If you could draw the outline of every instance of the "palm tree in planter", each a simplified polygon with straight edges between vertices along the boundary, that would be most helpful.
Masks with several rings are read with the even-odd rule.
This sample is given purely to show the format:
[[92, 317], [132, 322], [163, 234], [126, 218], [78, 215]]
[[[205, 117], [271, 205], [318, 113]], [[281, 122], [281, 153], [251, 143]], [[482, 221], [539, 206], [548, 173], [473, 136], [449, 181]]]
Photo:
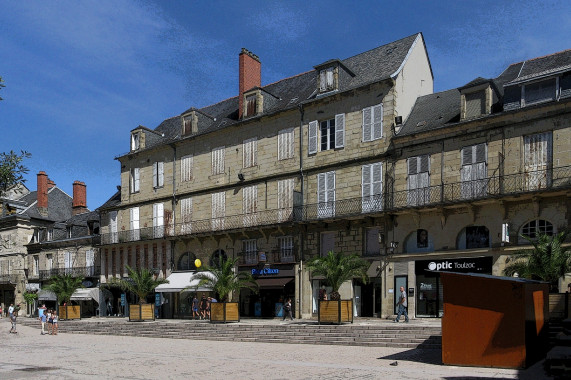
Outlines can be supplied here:
[[156, 287], [162, 284], [170, 283], [167, 279], [159, 278], [152, 272], [145, 268], [138, 269], [136, 270], [127, 265], [126, 266], [129, 277], [120, 279], [116, 278], [112, 278], [108, 283], [110, 286], [117, 285], [124, 291], [128, 291], [138, 296], [139, 304], [129, 305], [129, 321], [140, 321], [152, 319], [155, 320], [154, 303], [147, 303], [146, 297], [153, 292]]
[[307, 265], [309, 269], [314, 275], [323, 276], [327, 285], [332, 288], [329, 300], [321, 300], [319, 303], [318, 315], [319, 323], [330, 323], [353, 322], [353, 300], [341, 300], [339, 289], [343, 283], [357, 277], [361, 279], [364, 284], [368, 281], [367, 271], [370, 265], [368, 261], [355, 254], [346, 255], [340, 252], [336, 253], [331, 251], [325, 256], [317, 257], [309, 261]]
[[82, 283], [84, 279], [83, 277], [75, 277], [70, 274], [65, 274], [61, 275], [51, 276], [50, 283], [46, 288], [56, 294], [59, 307], [59, 314], [61, 319], [80, 319], [81, 313], [81, 309], [79, 305], [70, 305], [71, 297], [76, 290], [83, 287]]
[[571, 272], [571, 250], [567, 247], [562, 247], [568, 233], [564, 231], [552, 236], [541, 233], [538, 234], [536, 239], [523, 235], [521, 236], [533, 245], [533, 249], [517, 251], [509, 260], [515, 260], [508, 264], [503, 271], [506, 276], [513, 276], [517, 273], [519, 277], [536, 280], [541, 280], [549, 283], [550, 289], [550, 293], [557, 293], [559, 279], [567, 273]]
[[226, 259], [220, 255], [218, 264], [207, 268], [193, 275], [193, 279], [199, 279], [198, 287], [205, 286], [211, 288], [213, 292], [217, 295], [220, 302], [211, 303], [211, 322], [236, 322], [240, 320], [239, 315], [239, 307], [238, 302], [228, 302], [230, 294], [244, 288], [250, 289], [257, 292], [258, 288], [257, 283], [253, 276], [247, 272], [235, 272], [234, 269], [238, 259]]

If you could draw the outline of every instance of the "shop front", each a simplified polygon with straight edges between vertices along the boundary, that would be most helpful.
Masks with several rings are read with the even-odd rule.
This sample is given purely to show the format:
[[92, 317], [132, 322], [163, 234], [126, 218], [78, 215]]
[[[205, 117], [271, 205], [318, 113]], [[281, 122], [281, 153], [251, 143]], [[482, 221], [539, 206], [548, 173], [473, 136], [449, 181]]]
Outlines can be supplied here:
[[195, 295], [200, 300], [203, 296], [214, 296], [211, 288], [203, 285], [199, 286], [201, 280], [192, 278], [197, 271], [186, 271], [182, 272], [174, 272], [167, 277], [168, 283], [159, 285], [155, 290], [155, 303], [157, 318], [176, 319], [193, 318], [192, 305], [192, 301]]
[[489, 256], [487, 257], [461, 258], [451, 258], [427, 260], [415, 261], [416, 288], [416, 317], [442, 317], [443, 313], [443, 288], [440, 279], [440, 272], [473, 273], [492, 274], [493, 258]]
[[291, 313], [295, 316], [295, 272], [293, 264], [274, 264], [270, 265], [242, 267], [241, 270], [249, 272], [256, 280], [258, 287], [258, 293], [247, 289], [240, 290], [240, 315], [245, 317], [262, 318], [274, 318], [283, 317], [283, 306], [287, 299], [291, 299], [293, 308]]

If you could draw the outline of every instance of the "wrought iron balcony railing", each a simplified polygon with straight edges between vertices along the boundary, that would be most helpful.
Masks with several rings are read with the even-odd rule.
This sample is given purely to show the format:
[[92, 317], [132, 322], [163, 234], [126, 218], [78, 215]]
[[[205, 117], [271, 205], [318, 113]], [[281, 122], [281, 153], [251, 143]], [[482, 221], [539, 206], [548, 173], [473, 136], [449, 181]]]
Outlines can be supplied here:
[[267, 210], [253, 213], [198, 220], [169, 226], [151, 227], [105, 234], [101, 234], [101, 244], [112, 244], [165, 238], [179, 236], [214, 233], [220, 231], [238, 230], [255, 226], [265, 226], [289, 223], [300, 223], [370, 214], [379, 214], [409, 208], [415, 208], [465, 202], [488, 198], [494, 198], [510, 195], [549, 191], [560, 189], [571, 188], [571, 165], [545, 170], [541, 170], [473, 180], [399, 191], [387, 191], [382, 195], [339, 200], [293, 207], [286, 209]]
[[283, 250], [275, 250], [268, 252], [242, 252], [238, 253], [238, 265], [244, 266], [248, 265], [269, 264], [276, 264], [295, 263], [297, 258], [293, 249], [285, 249]]
[[74, 277], [95, 277], [101, 275], [101, 266], [90, 266], [88, 267], [84, 267], [62, 268], [55, 268], [47, 270], [40, 270], [39, 275], [39, 280], [46, 280], [56, 275], [71, 275]]

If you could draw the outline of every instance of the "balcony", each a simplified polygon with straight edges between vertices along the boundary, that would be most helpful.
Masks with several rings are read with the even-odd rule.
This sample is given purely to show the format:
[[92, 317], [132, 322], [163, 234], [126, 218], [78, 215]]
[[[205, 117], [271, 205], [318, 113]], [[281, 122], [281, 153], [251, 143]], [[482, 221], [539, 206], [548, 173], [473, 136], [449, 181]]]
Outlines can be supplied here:
[[310, 222], [385, 213], [401, 210], [471, 202], [476, 200], [497, 198], [505, 196], [537, 193], [571, 188], [571, 165], [551, 169], [491, 177], [469, 181], [450, 183], [411, 190], [388, 192], [378, 196], [354, 198], [301, 206], [285, 209], [276, 209], [247, 214], [234, 215], [182, 223], [171, 226], [152, 227], [101, 235], [101, 245], [113, 244], [191, 235], [206, 235], [221, 231], [238, 231], [254, 227]]
[[266, 264], [277, 264], [296, 263], [296, 257], [295, 253], [293, 249], [285, 249], [283, 250], [275, 250], [268, 252], [264, 252], [263, 258], [264, 259], [260, 260], [260, 252], [250, 253], [252, 252], [239, 252], [238, 255], [239, 258], [238, 265], [243, 266], [248, 266], [257, 265], [261, 263]]
[[56, 275], [71, 275], [74, 277], [98, 277], [101, 273], [101, 266], [91, 266], [89, 267], [85, 267], [63, 268], [55, 268], [48, 270], [40, 270], [39, 277], [40, 280], [46, 280]]

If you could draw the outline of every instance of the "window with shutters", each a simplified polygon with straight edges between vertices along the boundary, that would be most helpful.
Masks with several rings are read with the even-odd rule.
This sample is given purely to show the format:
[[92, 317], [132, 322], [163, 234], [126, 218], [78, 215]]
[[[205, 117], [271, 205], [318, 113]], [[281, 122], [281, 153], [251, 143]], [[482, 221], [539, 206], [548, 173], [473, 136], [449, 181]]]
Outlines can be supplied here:
[[72, 252], [68, 251], [65, 251], [64, 254], [64, 268], [65, 274], [72, 274], [73, 263], [72, 262]]
[[48, 241], [52, 241], [53, 239], [54, 232], [53, 228], [48, 228], [47, 231], [47, 235], [46, 240]]
[[472, 93], [465, 93], [465, 118], [468, 119], [477, 117], [486, 114], [486, 91], [477, 91]]
[[140, 188], [140, 169], [138, 168], [132, 168], [130, 171], [130, 189], [131, 193], [135, 193], [139, 192]]
[[192, 116], [191, 115], [183, 117], [183, 125], [182, 136], [184, 136], [188, 135], [192, 133]]
[[243, 251], [244, 259], [244, 263], [247, 264], [257, 264], [258, 262], [257, 243], [255, 239], [251, 239], [247, 240], [242, 240]]
[[242, 191], [243, 197], [243, 213], [244, 215], [243, 220], [244, 226], [251, 226], [257, 224], [257, 187], [255, 186], [243, 187]]
[[256, 137], [243, 141], [243, 167], [246, 168], [255, 166], [257, 163], [257, 139]]
[[362, 138], [363, 142], [371, 141], [382, 138], [382, 131], [383, 109], [382, 104], [377, 105], [369, 107], [363, 109], [362, 113], [363, 125], [362, 123], [363, 134]]
[[153, 206], [153, 238], [162, 238], [164, 235], [164, 208], [163, 203], [154, 203]]
[[322, 218], [331, 217], [335, 215], [335, 171], [325, 173], [321, 173], [317, 175], [317, 182], [318, 188], [317, 195], [318, 201], [317, 210], [317, 214], [318, 218]]
[[430, 168], [430, 155], [423, 155], [421, 156], [412, 157], [407, 160], [408, 171], [407, 184], [408, 191], [407, 192], [407, 204], [410, 206], [417, 206], [427, 204], [431, 202], [430, 193], [430, 178], [429, 174]]
[[190, 181], [193, 179], [193, 155], [186, 155], [181, 158], [181, 182], [185, 182]]
[[280, 254], [280, 262], [284, 263], [288, 263], [295, 262], [295, 259], [293, 245], [293, 236], [284, 236], [278, 238]]
[[536, 190], [546, 188], [551, 186], [552, 175], [551, 174], [552, 150], [552, 135], [550, 131], [543, 133], [524, 136], [524, 174], [526, 190]]
[[247, 94], [245, 101], [245, 110], [244, 117], [247, 117], [256, 115], [257, 103], [257, 93], [254, 94], [248, 95]]
[[38, 274], [39, 276], [39, 256], [33, 256], [33, 274], [37, 276]]
[[343, 148], [345, 141], [345, 114], [337, 114], [334, 119], [326, 120], [320, 122], [316, 121], [309, 122], [308, 147], [308, 154], [312, 154], [317, 153], [318, 149], [321, 151], [326, 151], [326, 150]]
[[329, 252], [334, 252], [335, 250], [335, 232], [322, 232], [320, 235], [320, 254], [322, 257], [327, 256]]
[[184, 198], [180, 200], [181, 210], [181, 234], [188, 234], [192, 233], [193, 206], [192, 198]]
[[118, 232], [117, 215], [117, 211], [112, 211], [110, 212], [109, 213], [109, 221], [110, 239], [110, 243], [118, 243], [119, 239], [118, 238]]
[[292, 220], [293, 206], [294, 179], [287, 179], [278, 181], [278, 221], [281, 222]]
[[95, 262], [95, 255], [94, 250], [90, 249], [85, 252], [86, 273], [87, 276], [93, 276], [95, 271], [95, 266], [94, 268]]
[[140, 132], [136, 132], [131, 134], [131, 151], [135, 151], [140, 149]]
[[294, 157], [294, 128], [290, 128], [279, 131], [278, 136], [278, 160], [282, 160], [289, 159]]
[[487, 192], [487, 145], [483, 143], [462, 148], [461, 153], [461, 195], [462, 199], [471, 199], [486, 196]]
[[212, 194], [212, 215], [211, 226], [213, 230], [220, 230], [224, 228], [225, 208], [225, 192], [221, 192]]
[[132, 241], [136, 241], [140, 240], [139, 219], [139, 207], [134, 207], [130, 209], [130, 240]]
[[379, 240], [379, 235], [380, 231], [378, 227], [373, 228], [367, 228], [365, 231], [365, 245], [366, 243], [365, 252], [365, 256], [376, 256], [380, 255], [380, 250], [381, 248]]
[[529, 84], [525, 84], [522, 88], [522, 106], [535, 104], [538, 103], [555, 100], [557, 93], [557, 78], [554, 78], [546, 80]]
[[[543, 235], [553, 236], [554, 232], [553, 224], [546, 220], [540, 219], [536, 219], [538, 220], [533, 220], [527, 223], [522, 227], [521, 234], [528, 237], [532, 239], [537, 239], [539, 234], [545, 234]], [[524, 241], [527, 242], [527, 240], [523, 239], [522, 242]]]
[[378, 163], [370, 164], [362, 166], [362, 213], [381, 211], [383, 207], [382, 190], [383, 186], [382, 168], [382, 163]]
[[46, 269], [48, 272], [48, 276], [49, 278], [52, 274], [51, 272], [53, 268], [53, 255], [51, 254], [47, 254], [46, 257]]
[[164, 162], [155, 162], [153, 165], [153, 188], [159, 188], [164, 186]]
[[218, 148], [214, 148], [211, 153], [212, 167], [212, 174], [215, 175], [219, 174], [223, 174], [225, 170], [225, 147], [220, 147]]
[[321, 93], [331, 91], [335, 89], [334, 72], [334, 67], [330, 67], [325, 69], [320, 70], [319, 77], [319, 89]]

